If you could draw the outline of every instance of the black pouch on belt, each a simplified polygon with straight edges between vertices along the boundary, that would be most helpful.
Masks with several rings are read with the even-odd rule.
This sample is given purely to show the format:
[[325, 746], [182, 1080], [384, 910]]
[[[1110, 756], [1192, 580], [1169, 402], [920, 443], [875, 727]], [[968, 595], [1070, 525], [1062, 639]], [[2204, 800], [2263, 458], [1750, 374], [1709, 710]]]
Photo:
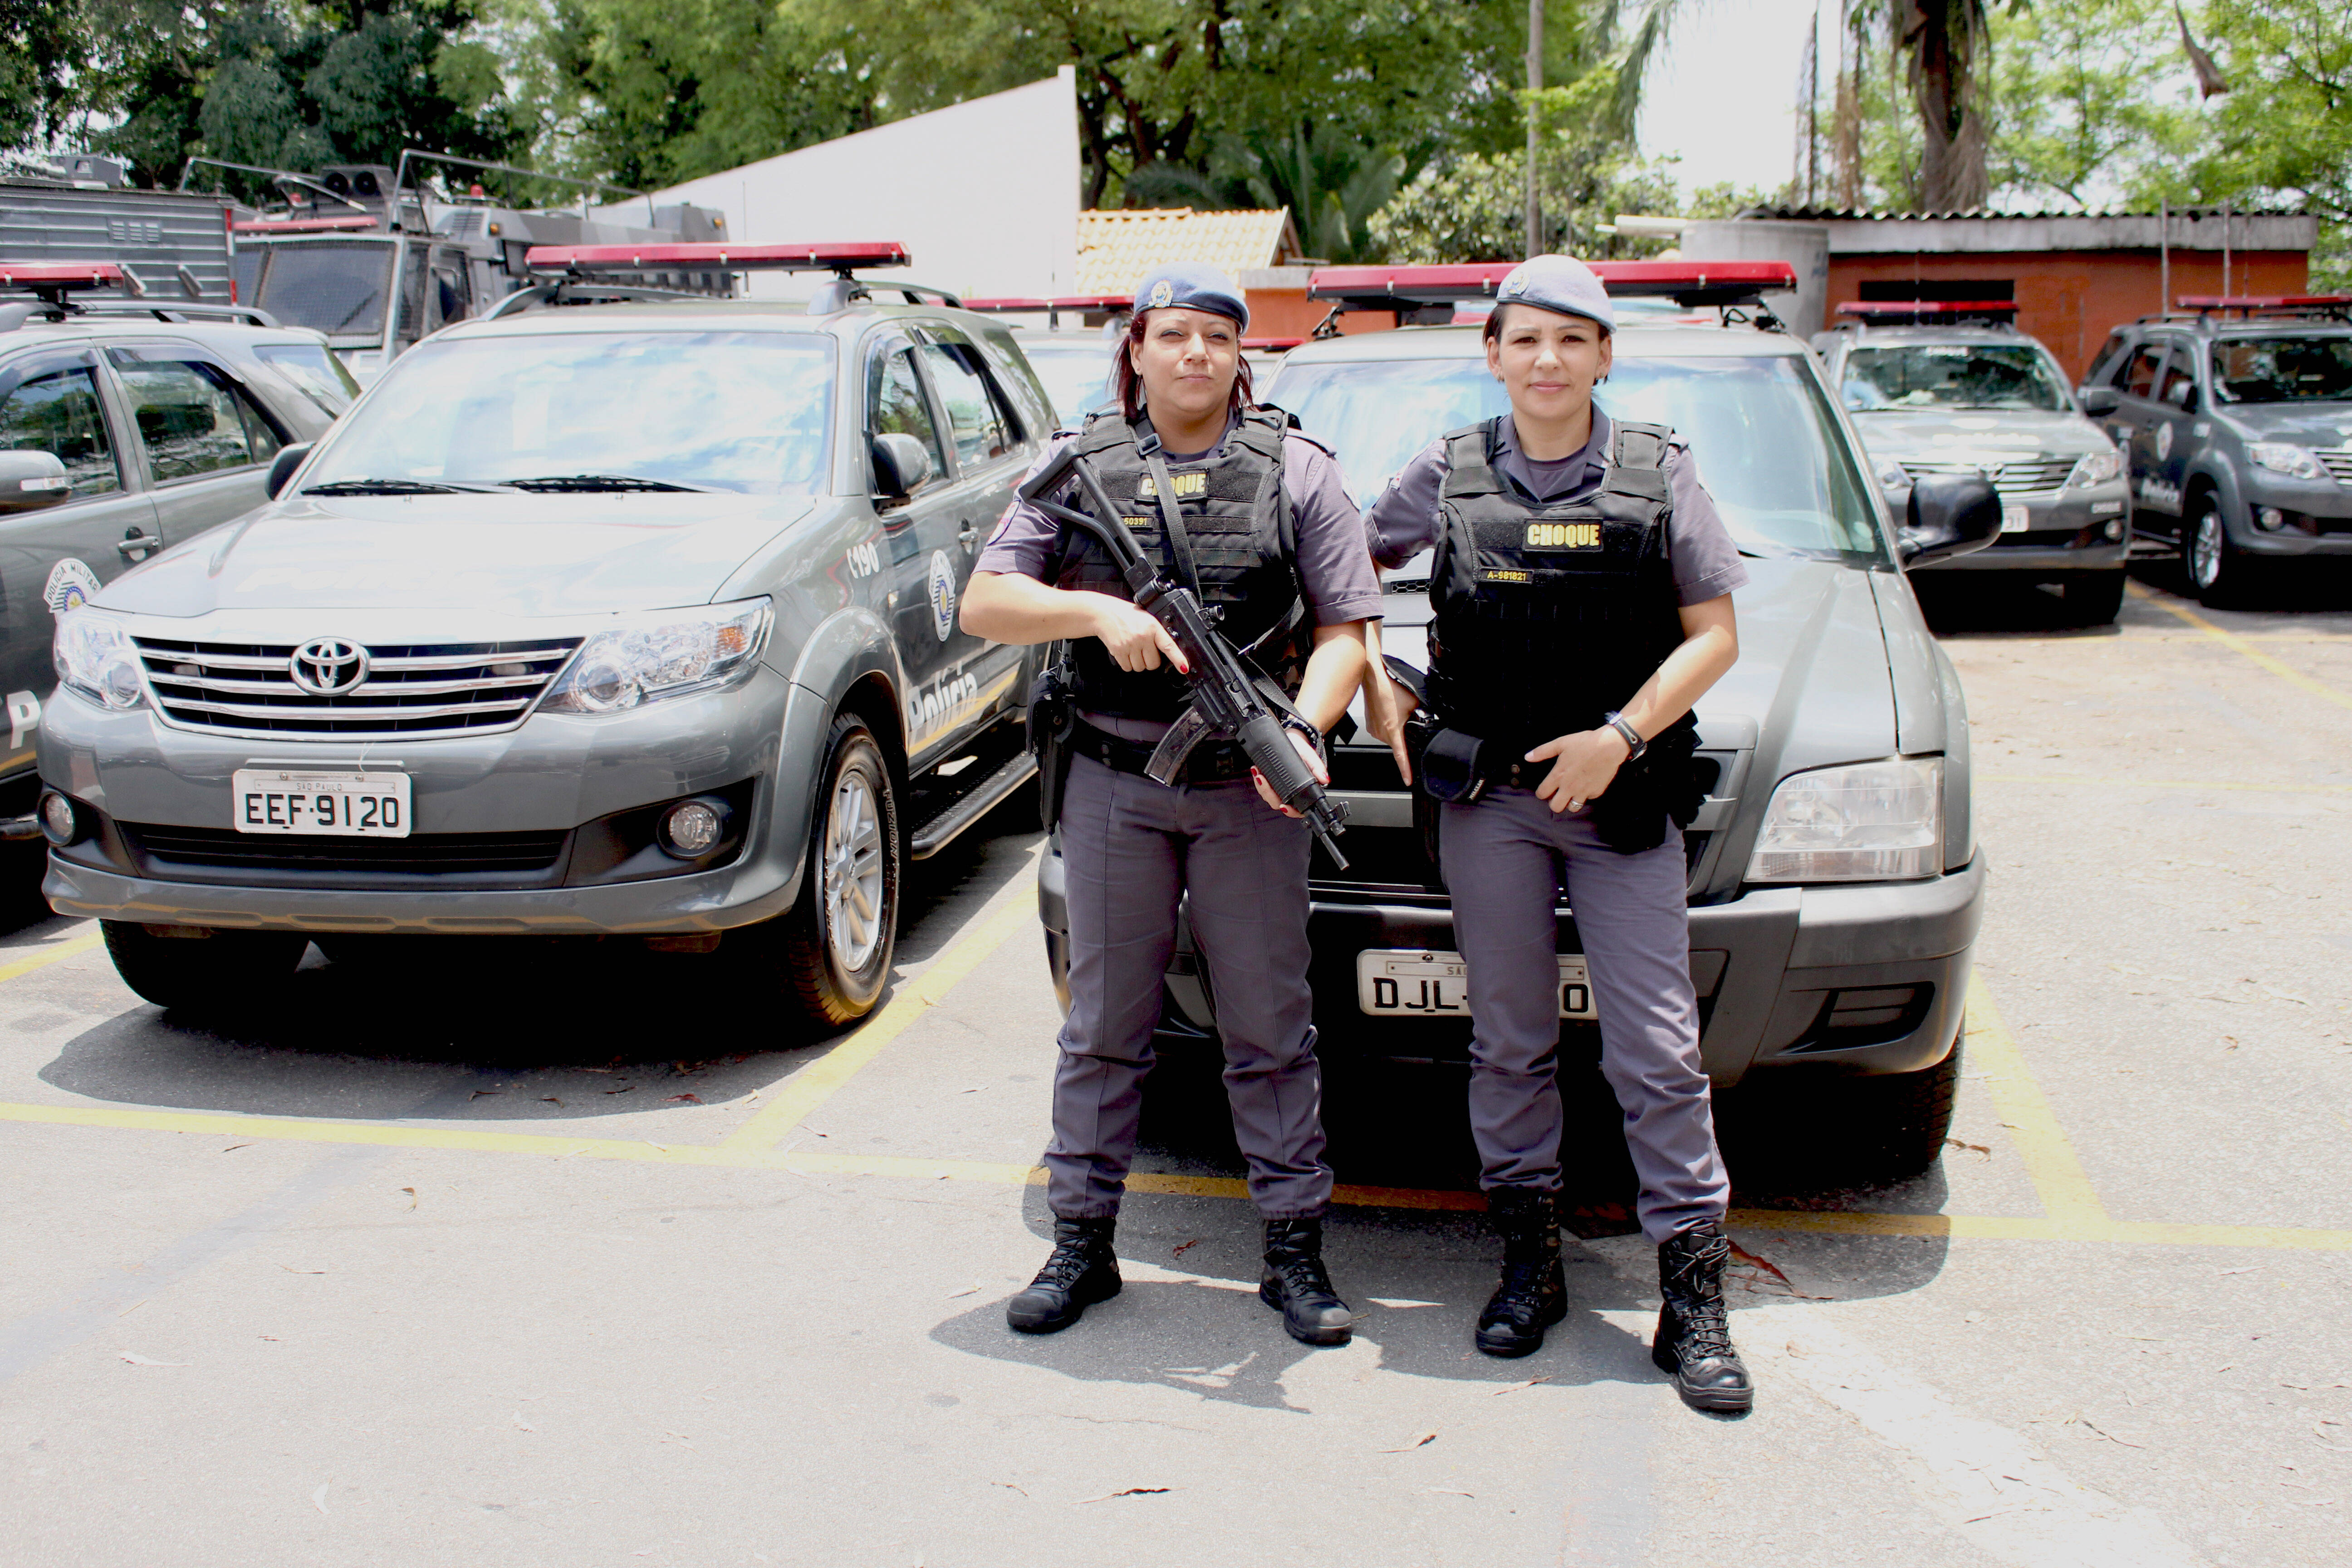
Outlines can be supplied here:
[[1048, 665], [1032, 683], [1025, 713], [1027, 747], [1036, 758], [1039, 776], [1041, 824], [1049, 834], [1057, 825], [1066, 783], [1070, 756], [1067, 743], [1076, 716], [1069, 688], [1069, 671], [1066, 658]]
[[1422, 792], [1439, 803], [1470, 805], [1483, 796], [1489, 783], [1484, 772], [1483, 739], [1456, 730], [1439, 728], [1433, 731], [1416, 762], [1417, 782]]
[[1642, 758], [1621, 768], [1603, 795], [1591, 802], [1591, 817], [1595, 832], [1612, 851], [1628, 855], [1655, 848], [1665, 841], [1669, 820], [1677, 828], [1686, 826], [1696, 816], [1706, 796], [1695, 759], [1697, 739], [1695, 727], [1686, 724], [1673, 726], [1653, 740]]

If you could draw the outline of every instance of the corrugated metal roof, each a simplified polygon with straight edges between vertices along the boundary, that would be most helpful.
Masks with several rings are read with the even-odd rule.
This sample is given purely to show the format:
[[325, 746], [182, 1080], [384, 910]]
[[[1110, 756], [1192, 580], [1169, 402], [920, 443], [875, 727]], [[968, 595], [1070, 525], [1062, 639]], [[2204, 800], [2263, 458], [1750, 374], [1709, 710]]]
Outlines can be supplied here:
[[1277, 266], [1298, 257], [1298, 243], [1286, 208], [1203, 212], [1192, 209], [1109, 209], [1082, 212], [1078, 215], [1076, 291], [1084, 294], [1131, 293], [1150, 268], [1176, 259], [1206, 262], [1230, 274]]
[[[1923, 212], [1792, 205], [1754, 206], [1740, 212], [1738, 217], [1790, 221], [1903, 221], [2101, 219], [2157, 220], [2160, 213], [2068, 210], [2012, 211], [1988, 209]], [[2287, 209], [2233, 208], [2229, 215], [2233, 218], [2293, 217], [2309, 215]], [[2221, 207], [2173, 208], [2169, 216], [2176, 220], [2222, 216]]]

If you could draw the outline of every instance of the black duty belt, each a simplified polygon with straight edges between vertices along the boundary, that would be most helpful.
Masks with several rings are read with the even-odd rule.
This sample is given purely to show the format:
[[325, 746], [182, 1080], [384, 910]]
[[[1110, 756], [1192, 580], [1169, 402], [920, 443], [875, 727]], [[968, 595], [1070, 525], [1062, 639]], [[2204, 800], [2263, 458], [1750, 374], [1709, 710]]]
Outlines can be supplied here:
[[[1072, 753], [1090, 758], [1116, 771], [1143, 777], [1157, 743], [1131, 741], [1109, 733], [1081, 719], [1075, 719], [1067, 746]], [[1205, 741], [1194, 747], [1176, 780], [1184, 785], [1230, 782], [1247, 778], [1251, 768], [1245, 754], [1235, 742]]]

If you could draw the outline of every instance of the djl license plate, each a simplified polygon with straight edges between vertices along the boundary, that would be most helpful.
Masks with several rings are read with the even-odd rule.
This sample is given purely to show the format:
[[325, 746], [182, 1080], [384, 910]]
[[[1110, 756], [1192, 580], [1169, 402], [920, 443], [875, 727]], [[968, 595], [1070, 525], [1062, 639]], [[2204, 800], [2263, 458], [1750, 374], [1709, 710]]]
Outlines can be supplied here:
[[[1363, 950], [1357, 959], [1360, 1010], [1377, 1016], [1468, 1017], [1466, 963], [1458, 952], [1416, 950]], [[1563, 1018], [1591, 1020], [1597, 1018], [1586, 959], [1580, 954], [1559, 954], [1559, 1014]]]

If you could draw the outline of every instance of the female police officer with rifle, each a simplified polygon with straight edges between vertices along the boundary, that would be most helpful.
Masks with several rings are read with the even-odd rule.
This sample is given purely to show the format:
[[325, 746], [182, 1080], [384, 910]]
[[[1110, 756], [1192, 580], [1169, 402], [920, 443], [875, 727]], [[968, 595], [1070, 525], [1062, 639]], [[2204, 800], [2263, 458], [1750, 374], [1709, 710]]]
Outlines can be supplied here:
[[[1138, 1136], [1140, 1096], [1182, 897], [1208, 969], [1226, 1062], [1224, 1080], [1253, 1196], [1265, 1222], [1263, 1296], [1296, 1340], [1318, 1346], [1347, 1342], [1353, 1314], [1334, 1291], [1321, 1258], [1321, 1221], [1333, 1184], [1324, 1152], [1306, 937], [1310, 827], [1328, 834], [1338, 823], [1320, 795], [1319, 734], [1341, 718], [1365, 668], [1365, 621], [1379, 615], [1379, 589], [1335, 461], [1277, 410], [1255, 406], [1239, 341], [1248, 310], [1232, 280], [1208, 266], [1175, 263], [1146, 277], [1112, 368], [1121, 403], [1055, 445], [977, 561], [961, 615], [967, 632], [1008, 644], [1068, 643], [1058, 674], [1070, 710], [1055, 735], [1067, 758], [1058, 808], [1069, 917], [1069, 1015], [1061, 1033], [1046, 1166], [1055, 1247], [1034, 1282], [1007, 1304], [1008, 1323], [1023, 1332], [1055, 1332], [1120, 1289], [1113, 1228]], [[1195, 695], [1186, 675], [1208, 676], [1169, 627], [1188, 594], [1228, 645], [1267, 678], [1256, 686]], [[1131, 574], [1097, 535], [1115, 529], [1135, 542], [1150, 572]], [[1266, 752], [1268, 709], [1288, 731], [1296, 758]]]
[[[1652, 1358], [1695, 1407], [1744, 1411], [1753, 1392], [1729, 1338], [1722, 1297], [1727, 1189], [1697, 1041], [1680, 832], [1698, 807], [1691, 708], [1738, 658], [1731, 593], [1747, 574], [1686, 451], [1665, 427], [1612, 422], [1591, 401], [1612, 360], [1613, 312], [1591, 270], [1567, 257], [1542, 256], [1507, 275], [1485, 330], [1488, 367], [1508, 392], [1510, 414], [1444, 437], [1407, 465], [1365, 514], [1375, 556], [1390, 568], [1433, 545], [1431, 667], [1421, 696], [1395, 679], [1372, 681], [1367, 716], [1441, 805], [1438, 838], [1475, 1023], [1469, 1114], [1504, 1259], [1501, 1282], [1475, 1325], [1476, 1347], [1497, 1357], [1529, 1354], [1566, 1312], [1559, 1223], [1562, 1109], [1557, 1079], [1559, 994], [1555, 910], [1564, 881], [1588, 964], [1602, 1041], [1602, 1069], [1619, 1100], [1640, 1184], [1640, 1223], [1659, 1251], [1663, 1305]], [[1431, 710], [1409, 742], [1399, 723], [1420, 702]]]

